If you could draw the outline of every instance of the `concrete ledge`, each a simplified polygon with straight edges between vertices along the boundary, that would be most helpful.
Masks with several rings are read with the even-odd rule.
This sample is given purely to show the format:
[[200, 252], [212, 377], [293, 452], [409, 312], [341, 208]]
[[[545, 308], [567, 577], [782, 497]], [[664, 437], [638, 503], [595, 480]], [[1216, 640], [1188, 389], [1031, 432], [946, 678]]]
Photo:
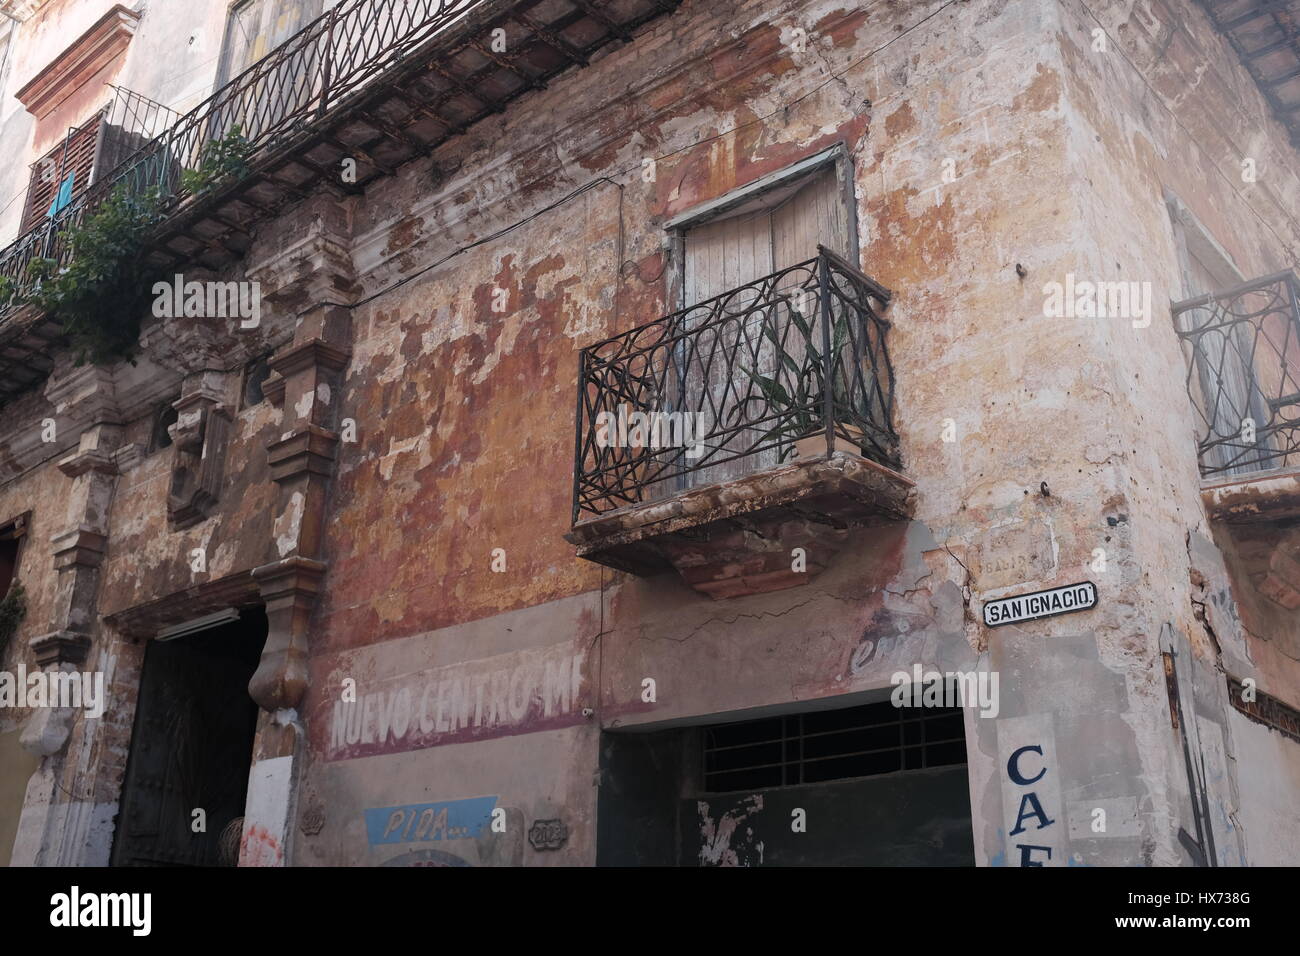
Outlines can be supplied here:
[[[847, 529], [878, 521], [909, 519], [915, 511], [915, 483], [896, 472], [859, 456], [837, 452], [828, 457], [802, 459], [724, 482], [690, 489], [672, 497], [627, 506], [578, 523], [565, 538], [577, 546], [579, 557], [634, 574], [647, 576], [675, 567], [692, 587], [717, 598], [804, 584], [842, 544]], [[790, 547], [809, 548], [809, 573], [790, 574]]]
[[1222, 476], [1202, 481], [1201, 496], [1211, 520], [1233, 522], [1273, 521], [1285, 518], [1300, 517], [1300, 466], [1289, 467], [1233, 476]]

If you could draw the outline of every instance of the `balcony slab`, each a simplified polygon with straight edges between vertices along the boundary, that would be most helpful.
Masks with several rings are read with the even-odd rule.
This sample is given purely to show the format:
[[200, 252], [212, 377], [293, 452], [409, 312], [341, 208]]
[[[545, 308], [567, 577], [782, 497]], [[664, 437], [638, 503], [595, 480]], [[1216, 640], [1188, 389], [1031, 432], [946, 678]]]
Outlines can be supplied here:
[[1281, 520], [1300, 517], [1300, 466], [1289, 467], [1232, 476], [1220, 476], [1202, 481], [1201, 495], [1209, 516], [1213, 520], [1234, 523]]
[[[576, 523], [566, 538], [577, 546], [578, 557], [644, 577], [675, 568], [689, 586], [716, 599], [788, 588], [805, 583], [823, 569], [847, 540], [850, 529], [888, 521], [908, 520], [915, 511], [915, 483], [894, 471], [857, 455], [837, 452], [828, 457], [802, 459], [723, 482], [690, 489], [674, 496], [630, 505]], [[804, 548], [806, 569], [794, 570], [793, 548]]]
[[1273, 603], [1289, 611], [1300, 609], [1300, 467], [1291, 467], [1218, 478], [1202, 482], [1202, 498], [1210, 518], [1230, 527], [1231, 536], [1249, 579], [1259, 593]]

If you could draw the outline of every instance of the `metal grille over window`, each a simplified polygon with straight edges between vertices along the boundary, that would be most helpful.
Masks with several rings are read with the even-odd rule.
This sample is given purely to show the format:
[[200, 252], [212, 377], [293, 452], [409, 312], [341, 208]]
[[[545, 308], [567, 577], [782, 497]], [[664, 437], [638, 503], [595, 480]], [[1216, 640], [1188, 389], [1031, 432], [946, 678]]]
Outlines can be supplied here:
[[1172, 309], [1188, 366], [1187, 390], [1196, 411], [1201, 475], [1235, 474], [1290, 466], [1300, 461], [1300, 280], [1292, 272], [1282, 272], [1175, 304]]
[[703, 735], [703, 790], [714, 793], [816, 783], [955, 765], [966, 764], [963, 718], [961, 708], [900, 708], [887, 701], [860, 707], [812, 712], [705, 728]]
[[[818, 256], [585, 349], [580, 355], [574, 519], [669, 494], [689, 474], [745, 458], [744, 470], [752, 471], [794, 458], [797, 442], [815, 436], [829, 449], [834, 438], [844, 439], [879, 464], [899, 468], [897, 435], [892, 424], [894, 379], [885, 339], [890, 325], [882, 316], [891, 294], [830, 250], [819, 248]], [[652, 422], [641, 437], [623, 427], [635, 415]], [[676, 439], [689, 422], [691, 442]]]

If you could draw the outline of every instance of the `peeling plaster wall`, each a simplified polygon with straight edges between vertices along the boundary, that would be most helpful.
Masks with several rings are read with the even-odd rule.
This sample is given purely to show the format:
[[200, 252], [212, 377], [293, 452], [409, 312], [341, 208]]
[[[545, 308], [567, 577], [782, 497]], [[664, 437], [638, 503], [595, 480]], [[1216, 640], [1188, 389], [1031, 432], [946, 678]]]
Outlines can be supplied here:
[[[1230, 52], [1193, 10], [1173, 35], [1151, 28], [1157, 8], [1089, 0], [991, 0], [849, 7], [829, 0], [686, 1], [680, 9], [477, 127], [335, 210], [361, 284], [339, 416], [356, 420], [357, 440], [340, 444], [322, 556], [329, 569], [312, 624], [309, 690], [302, 709], [308, 737], [289, 864], [445, 865], [595, 863], [600, 732], [853, 700], [888, 687], [894, 671], [992, 669], [1002, 676], [999, 717], [966, 716], [975, 858], [985, 865], [1187, 864], [1177, 833], [1203, 805], [1221, 863], [1295, 859], [1293, 831], [1264, 848], [1294, 792], [1295, 744], [1275, 741], [1286, 767], [1276, 772], [1260, 728], [1229, 710], [1212, 642], [1231, 665], [1254, 662], [1263, 688], [1296, 704], [1292, 624], [1240, 594], [1233, 554], [1202, 512], [1182, 359], [1163, 303], [1177, 297], [1177, 260], [1162, 197], [1167, 186], [1193, 206], [1250, 275], [1276, 268], [1279, 249], [1294, 248], [1294, 154], [1275, 131], [1256, 144], [1280, 171], [1278, 183], [1242, 199], [1209, 170], [1235, 162], [1228, 147], [1179, 112], [1190, 77], [1220, 77], [1205, 111], [1242, 113], [1267, 130], [1263, 104]], [[816, 580], [791, 590], [713, 602], [669, 575], [638, 579], [579, 561], [561, 535], [569, 529], [577, 350], [674, 308], [663, 224], [678, 214], [841, 141], [852, 159], [862, 269], [896, 293], [888, 314], [905, 473], [919, 486], [915, 520], [859, 530]], [[219, 502], [209, 518], [181, 531], [167, 527], [168, 455], [145, 456], [117, 480], [98, 610], [116, 614], [279, 557], [266, 445], [280, 436], [283, 413], [266, 402], [236, 415]], [[63, 784], [83, 809], [49, 859], [85, 840], [92, 858], [106, 860], [144, 647], [105, 628], [87, 667], [108, 667], [115, 701], [101, 728], [78, 722]], [[1067, 273], [1153, 282], [1151, 326], [1045, 316], [1043, 284]], [[1098, 584], [1100, 607], [1086, 613], [990, 631], [977, 622], [980, 604], [995, 597], [1088, 579]], [[42, 543], [59, 529], [67, 479], [48, 464], [0, 488], [0, 521], [31, 506]], [[303, 236], [308, 216], [292, 212], [260, 229], [251, 262], [275, 257]], [[1175, 653], [1186, 731], [1173, 730], [1161, 650]], [[525, 835], [543, 819], [568, 827], [559, 850], [535, 850]], [[267, 343], [283, 344], [294, 317], [284, 307], [265, 318]], [[1129, 52], [1104, 59], [1089, 48], [1098, 22]], [[35, 601], [51, 601], [54, 574], [43, 543]], [[484, 835], [485, 808], [503, 811], [504, 840]], [[125, 423], [125, 441], [147, 444], [150, 417]], [[1207, 769], [1188, 783], [1185, 738]], [[204, 547], [209, 571], [196, 580], [188, 555]], [[455, 251], [532, 215], [533, 219], [462, 254]], [[1039, 779], [1036, 789], [1008, 776], [1009, 762]], [[155, 348], [184, 356], [184, 330]], [[1031, 851], [1017, 848], [1017, 818], [1028, 821]], [[659, 156], [653, 182], [638, 175], [644, 156]], [[1153, 52], [1171, 35], [1175, 54], [1163, 66]], [[810, 34], [804, 53], [788, 45], [795, 27]], [[1104, 836], [1089, 826], [1099, 806], [1110, 820]], [[281, 802], [256, 808], [272, 817], [294, 811]], [[1024, 812], [1029, 791], [1048, 826]]]
[[[44, 632], [55, 599], [56, 575], [48, 553], [50, 536], [62, 529], [65, 496], [70, 482], [50, 461], [0, 484], [0, 525], [30, 511], [28, 531], [22, 546], [16, 577], [26, 591], [27, 612], [16, 632], [0, 654], [0, 672], [16, 675], [21, 666], [33, 672], [39, 669], [27, 643], [32, 637]], [[32, 714], [31, 707], [0, 707], [0, 768], [5, 782], [0, 788], [0, 865], [7, 865], [22, 809], [27, 781], [39, 765], [39, 760], [22, 749], [19, 740], [23, 727]]]
[[110, 82], [145, 96], [182, 113], [212, 92], [229, 4], [221, 0], [191, 0], [145, 4], [139, 0], [127, 0], [123, 5], [142, 14], [126, 52], [112, 68], [100, 72], [79, 92], [37, 129], [38, 123], [14, 95], [114, 6], [114, 0], [61, 0], [45, 5], [40, 12], [16, 28], [0, 90], [0, 154], [10, 158], [0, 175], [0, 194], [5, 204], [0, 211], [0, 240], [7, 244], [17, 236], [30, 175], [29, 164], [54, 147], [69, 127], [85, 121], [93, 110], [107, 101], [110, 92], [102, 84]]
[[[971, 719], [971, 793], [981, 862], [1018, 864], [1012, 829], [1023, 794], [1006, 781], [1005, 764], [1018, 745], [1040, 738], [1052, 762], [1043, 801], [1056, 865], [1187, 862], [1175, 834], [1190, 825], [1190, 795], [1161, 667], [1159, 634], [1174, 621], [1183, 664], [1207, 648], [1187, 584], [1187, 530], [1203, 525], [1181, 361], [1164, 308], [1177, 268], [1148, 141], [1166, 133], [1119, 64], [1083, 64], [1091, 34], [1078, 3], [1000, 2], [851, 12], [828, 3], [687, 5], [584, 73], [569, 76], [376, 189], [357, 207], [355, 257], [368, 292], [415, 274], [455, 249], [558, 201], [590, 178], [624, 173], [505, 235], [418, 275], [400, 289], [358, 309], [358, 342], [343, 402], [362, 424], [360, 441], [341, 458], [330, 590], [319, 623], [332, 662], [367, 643], [385, 674], [397, 665], [385, 639], [457, 627], [601, 588], [600, 612], [577, 633], [595, 642], [601, 725], [614, 728], [721, 715], [879, 689], [912, 665], [999, 669], [1004, 679], [1000, 720]], [[808, 587], [713, 604], [669, 575], [641, 580], [573, 564], [566, 545], [575, 348], [671, 310], [661, 244], [667, 218], [839, 140], [850, 147], [864, 270], [897, 293], [890, 314], [905, 468], [920, 488], [914, 525], [865, 531]], [[1117, 260], [1155, 282], [1156, 317], [1138, 349], [1128, 326], [1044, 316], [1043, 283], [1068, 270], [1110, 278]], [[1098, 581], [1102, 605], [1092, 613], [989, 632], [974, 623], [973, 608], [1000, 595], [1086, 579]], [[484, 770], [455, 743], [412, 753], [415, 767], [465, 760], [459, 797], [481, 792]], [[358, 822], [361, 804], [411, 802], [397, 786], [336, 786], [330, 793]], [[1224, 830], [1219, 856], [1232, 861], [1236, 786], [1227, 776], [1205, 782]], [[439, 533], [412, 563], [410, 537], [392, 532], [429, 522]], [[1225, 47], [1214, 62], [1244, 96], [1251, 88]], [[1225, 725], [1222, 694], [1209, 703], [1204, 748]], [[351, 761], [324, 762], [307, 779], [352, 779]], [[800, 24], [814, 37], [798, 57], [780, 40]], [[658, 156], [654, 183], [627, 174], [647, 154]], [[345, 670], [314, 687], [321, 708]], [[1112, 822], [1103, 837], [1089, 829], [1097, 806]], [[507, 573], [488, 572], [494, 547], [506, 551]], [[494, 289], [510, 290], [506, 314], [491, 311]], [[1170, 168], [1190, 149], [1162, 143]], [[656, 679], [658, 700], [642, 701], [643, 678]], [[1107, 571], [1093, 571], [1096, 548], [1106, 549]], [[549, 752], [531, 766], [551, 774]], [[959, 440], [939, 437], [951, 418]]]
[[[1130, 676], [1130, 692], [1151, 702], [1134, 719], [1148, 779], [1167, 794], [1168, 827], [1189, 826], [1190, 804], [1200, 786], [1221, 860], [1241, 852], [1235, 819], [1266, 818], [1277, 810], [1271, 782], [1293, 773], [1300, 746], [1280, 750], [1281, 760], [1251, 760], [1233, 744], [1262, 732], [1230, 709], [1222, 668], [1297, 706], [1300, 702], [1300, 621], [1260, 597], [1237, 559], [1230, 532], [1210, 527], [1200, 500], [1192, 409], [1186, 393], [1186, 368], [1166, 303], [1186, 297], [1166, 196], [1177, 196], [1228, 254], [1246, 279], [1297, 266], [1300, 243], [1300, 182], [1295, 151], [1231, 49], [1197, 6], [1152, 0], [1134, 5], [1100, 0], [1063, 0], [1061, 41], [1073, 160], [1087, 245], [1049, 270], [1052, 279], [1071, 269], [1081, 277], [1150, 282], [1154, 306], [1150, 327], [1136, 328], [1122, 320], [1098, 320], [1114, 386], [1104, 400], [1110, 410], [1111, 448], [1126, 473], [1115, 504], [1129, 516], [1123, 573], [1131, 583], [1122, 599], [1130, 614], [1106, 628], [1105, 643], [1149, 660], [1151, 645], [1134, 646], [1134, 639], [1165, 628], [1181, 669], [1193, 668], [1194, 703], [1183, 694], [1183, 707], [1196, 713], [1196, 728], [1184, 728], [1201, 747], [1206, 779], [1190, 785], [1183, 755], [1160, 746], [1172, 729], [1157, 707], [1168, 698], [1154, 668]], [[1291, 845], [1300, 833], [1300, 820], [1274, 821], [1278, 840]], [[1245, 825], [1246, 859], [1253, 864], [1265, 838]], [[1252, 157], [1259, 171], [1256, 183], [1243, 181], [1242, 159]], [[1238, 768], [1234, 779], [1213, 769], [1226, 762]], [[1107, 50], [1096, 50], [1095, 29], [1107, 35]], [[1175, 862], [1167, 856], [1157, 850], [1155, 862]]]
[[[1034, 357], [1017, 355], [1020, 328], [990, 326], [988, 316], [1007, 312], [1007, 295], [1034, 302], [1015, 275], [1013, 249], [999, 243], [1005, 222], [1034, 231], [1038, 249], [1069, 242], [1058, 77], [1043, 64], [1055, 56], [1050, 5], [987, 4], [974, 31], [966, 17], [933, 4], [870, 15], [829, 4], [692, 6], [652, 27], [632, 45], [440, 150], [432, 164], [443, 185], [429, 194], [422, 165], [375, 191], [357, 210], [355, 258], [369, 292], [445, 256], [457, 241], [474, 239], [561, 198], [588, 178], [636, 167], [647, 152], [661, 157], [653, 184], [623, 174], [621, 191], [606, 182], [539, 220], [431, 270], [356, 312], [358, 337], [343, 407], [361, 423], [358, 445], [343, 450], [336, 493], [337, 517], [318, 647], [340, 654], [369, 642], [376, 660], [393, 657], [381, 641], [601, 587], [601, 604], [578, 634], [599, 641], [599, 716], [607, 728], [732, 712], [883, 688], [894, 671], [916, 664], [972, 669], [979, 637], [963, 606], [963, 538], [992, 522], [1010, 527], [1009, 554], [1044, 539], [1042, 579], [1059, 572], [1057, 551], [1074, 536], [1069, 519], [1026, 495], [1030, 477], [1007, 465], [1003, 439], [1020, 396], [1006, 394], [1025, 366], [1057, 356], [1059, 343], [1034, 343]], [[567, 528], [575, 348], [670, 310], [659, 225], [672, 216], [841, 140], [853, 155], [864, 268], [900, 294], [890, 313], [908, 474], [924, 482], [923, 521], [860, 533], [814, 585], [716, 604], [667, 576], [640, 581], [576, 564], [559, 535]], [[1043, 427], [1057, 427], [1074, 368], [1064, 368], [1031, 404]], [[961, 156], [970, 189], [939, 188], [943, 158]], [[410, 561], [411, 538], [391, 530], [438, 525], [436, 542]], [[892, 40], [887, 55], [840, 82], [825, 77]], [[817, 35], [797, 61], [780, 36], [801, 23]], [[350, 795], [355, 827], [360, 801], [406, 802], [388, 785]], [[956, 450], [939, 444], [942, 419], [952, 415], [967, 436]], [[335, 698], [344, 670], [312, 686], [318, 709]], [[638, 77], [637, 86], [610, 102], [615, 77]], [[435, 746], [407, 757], [413, 767], [443, 759]], [[490, 311], [495, 288], [510, 290], [507, 315]], [[945, 384], [958, 375], [968, 391], [957, 409]], [[653, 706], [639, 699], [645, 676], [662, 689]], [[486, 571], [498, 546], [507, 554], [506, 574]], [[580, 109], [581, 97], [601, 97], [602, 109]]]
[[[295, 864], [448, 865], [590, 864], [595, 860], [595, 815], [598, 724], [583, 713], [595, 705], [590, 652], [598, 610], [594, 592], [425, 633], [313, 657], [313, 703], [307, 721], [311, 735], [311, 758], [300, 799], [302, 833]], [[387, 830], [395, 808], [474, 800], [486, 800], [500, 815], [502, 830], [463, 835], [426, 824]], [[557, 850], [537, 851], [526, 843], [526, 832], [536, 820], [562, 819], [570, 829], [567, 842]], [[355, 679], [358, 698], [351, 706], [344, 702], [344, 680]], [[319, 811], [319, 831], [307, 832], [308, 809]], [[383, 822], [378, 835], [368, 832], [367, 817], [374, 814]], [[352, 726], [347, 731], [337, 724], [340, 716]], [[357, 750], [373, 755], [349, 759]]]

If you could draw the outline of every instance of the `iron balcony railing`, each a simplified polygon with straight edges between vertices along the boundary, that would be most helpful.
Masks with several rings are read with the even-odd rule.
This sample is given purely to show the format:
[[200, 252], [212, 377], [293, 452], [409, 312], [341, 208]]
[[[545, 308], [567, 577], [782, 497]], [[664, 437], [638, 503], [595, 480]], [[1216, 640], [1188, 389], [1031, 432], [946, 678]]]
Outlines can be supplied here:
[[573, 522], [632, 504], [670, 496], [688, 487], [722, 481], [790, 461], [796, 456], [850, 449], [891, 468], [899, 468], [898, 437], [892, 425], [894, 378], [885, 340], [889, 324], [882, 316], [892, 294], [834, 253], [819, 246], [817, 256], [582, 350], [579, 358]]
[[1203, 476], [1237, 474], [1287, 466], [1300, 462], [1300, 279], [1292, 272], [1279, 272], [1223, 291], [1199, 296], [1171, 306], [1187, 363], [1187, 389], [1197, 416], [1200, 471]]
[[[125, 156], [133, 155], [176, 120], [179, 114], [152, 100], [126, 88], [113, 87], [112, 99], [88, 122], [98, 128], [96, 152], [93, 164], [98, 181], [118, 170]], [[76, 183], [70, 202], [26, 232], [0, 254], [0, 273], [19, 285], [27, 280], [29, 264], [36, 258], [49, 258], [65, 266], [69, 250], [59, 237], [66, 227], [80, 221], [87, 207], [87, 200], [94, 189], [94, 184]], [[59, 174], [66, 173], [62, 162], [55, 162]], [[68, 133], [69, 138], [81, 130], [73, 130]], [[0, 302], [0, 317], [6, 304]]]
[[134, 197], [156, 188], [164, 202], [164, 213], [176, 207], [188, 197], [181, 173], [201, 167], [207, 145], [238, 130], [247, 161], [292, 136], [464, 16], [483, 0], [344, 0], [218, 90], [124, 160], [54, 216], [24, 234], [0, 254], [0, 273], [20, 287], [29, 281], [28, 264], [38, 256], [66, 263], [67, 249], [61, 235], [120, 187]]

